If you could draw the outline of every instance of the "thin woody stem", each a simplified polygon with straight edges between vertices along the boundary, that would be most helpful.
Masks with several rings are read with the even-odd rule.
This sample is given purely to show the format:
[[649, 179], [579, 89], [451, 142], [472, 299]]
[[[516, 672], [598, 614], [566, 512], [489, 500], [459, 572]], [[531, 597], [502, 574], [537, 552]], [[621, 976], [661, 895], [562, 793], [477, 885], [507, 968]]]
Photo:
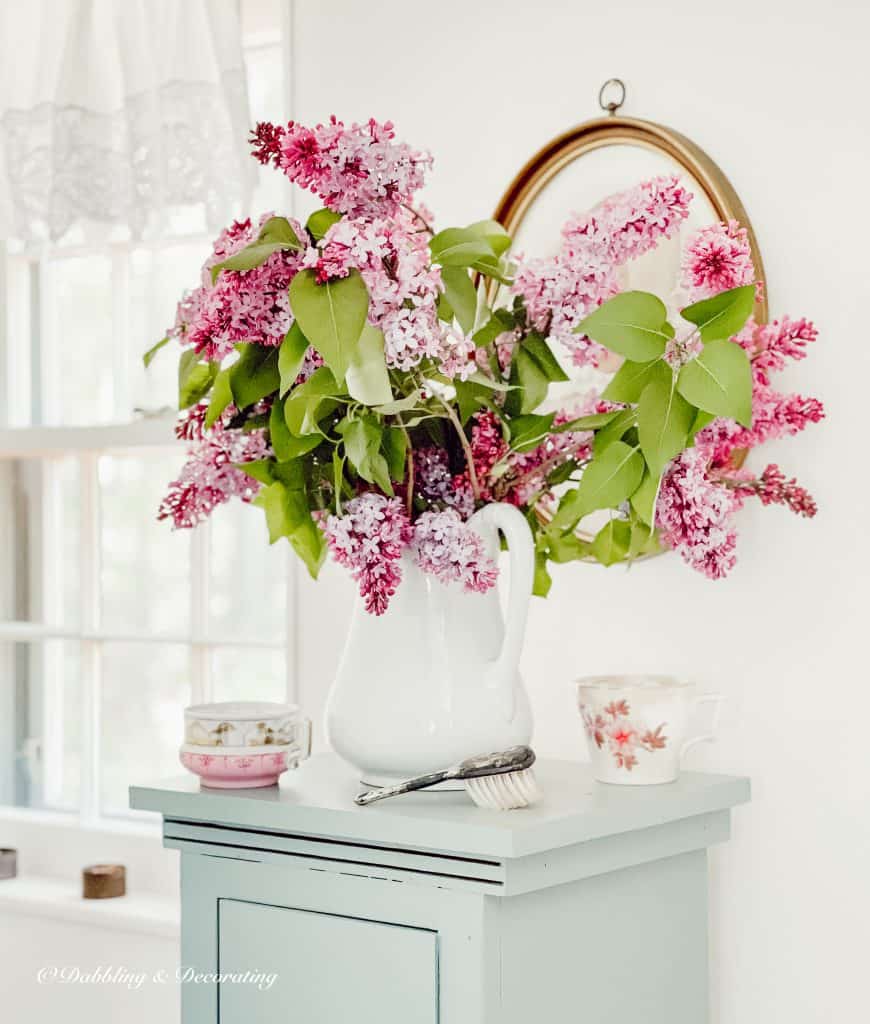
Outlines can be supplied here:
[[470, 484], [475, 501], [480, 501], [480, 489], [473, 458], [471, 447], [462, 425], [451, 404], [438, 394], [437, 399], [442, 405], [456, 432], [465, 457], [468, 470]]
[[401, 417], [397, 417], [398, 422], [407, 442], [407, 478], [406, 507], [409, 520], [412, 515], [415, 480], [414, 459], [414, 452], [409, 433]]
[[401, 203], [402, 207], [409, 211], [423, 226], [431, 235], [435, 234], [434, 230], [422, 215], [409, 204], [405, 203]]

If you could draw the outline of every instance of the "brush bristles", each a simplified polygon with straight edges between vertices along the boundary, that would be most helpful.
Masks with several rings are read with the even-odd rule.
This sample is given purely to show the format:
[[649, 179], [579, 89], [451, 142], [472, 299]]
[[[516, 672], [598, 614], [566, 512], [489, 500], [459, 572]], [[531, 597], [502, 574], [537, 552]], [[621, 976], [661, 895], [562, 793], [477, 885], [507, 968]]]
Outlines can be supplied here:
[[477, 805], [484, 808], [499, 810], [508, 810], [526, 807], [541, 799], [541, 793], [536, 781], [533, 769], [529, 768], [524, 770], [469, 779], [465, 783], [467, 791]]

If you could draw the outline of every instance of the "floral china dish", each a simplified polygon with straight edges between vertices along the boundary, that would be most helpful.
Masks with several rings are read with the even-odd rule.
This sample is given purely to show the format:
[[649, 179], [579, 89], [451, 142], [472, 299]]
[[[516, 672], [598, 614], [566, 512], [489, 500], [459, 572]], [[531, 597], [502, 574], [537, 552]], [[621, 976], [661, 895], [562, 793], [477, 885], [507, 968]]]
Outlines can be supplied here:
[[233, 752], [213, 752], [193, 744], [183, 744], [179, 753], [181, 763], [187, 770], [200, 777], [202, 784], [211, 788], [258, 788], [277, 784], [280, 775], [290, 768], [295, 768], [306, 755], [305, 751], [292, 747], [265, 746], [241, 748]]
[[220, 747], [287, 746], [299, 743], [308, 728], [296, 705], [267, 702], [241, 701], [194, 705], [185, 709], [185, 743], [197, 746]]
[[[693, 685], [668, 676], [638, 675], [588, 677], [577, 681], [578, 704], [585, 730], [594, 776], [600, 782], [627, 785], [646, 785], [674, 782], [678, 777], [682, 758], [688, 749], [698, 743], [714, 739], [723, 695], [717, 694], [696, 695]], [[696, 708], [704, 704], [713, 705], [713, 716], [709, 731], [691, 735]]]

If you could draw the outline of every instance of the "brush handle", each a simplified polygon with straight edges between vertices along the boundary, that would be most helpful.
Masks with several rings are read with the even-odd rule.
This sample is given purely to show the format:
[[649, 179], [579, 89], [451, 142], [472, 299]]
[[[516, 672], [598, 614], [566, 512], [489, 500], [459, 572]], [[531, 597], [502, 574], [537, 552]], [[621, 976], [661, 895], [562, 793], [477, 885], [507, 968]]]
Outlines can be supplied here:
[[448, 769], [418, 777], [390, 787], [371, 790], [361, 793], [355, 797], [355, 803], [360, 806], [365, 806], [383, 799], [430, 787], [448, 779], [455, 777], [456, 769]]

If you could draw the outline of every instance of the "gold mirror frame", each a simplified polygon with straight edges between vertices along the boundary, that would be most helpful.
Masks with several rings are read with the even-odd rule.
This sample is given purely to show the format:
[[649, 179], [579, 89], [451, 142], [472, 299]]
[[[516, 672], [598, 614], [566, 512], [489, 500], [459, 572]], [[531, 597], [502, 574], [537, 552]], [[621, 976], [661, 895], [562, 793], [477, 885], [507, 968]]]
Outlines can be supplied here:
[[[683, 135], [663, 125], [643, 120], [612, 115], [583, 122], [552, 140], [530, 158], [510, 184], [497, 205], [494, 217], [510, 235], [514, 234], [528, 209], [547, 184], [568, 165], [591, 151], [614, 145], [631, 145], [646, 148], [669, 156], [701, 187], [720, 221], [736, 220], [746, 229], [751, 248], [757, 280], [764, 281], [763, 263], [755, 235], [746, 210], [725, 174], [705, 152]], [[756, 302], [755, 314], [757, 321], [763, 323], [769, 318], [766, 291]], [[565, 210], [566, 217], [573, 211]]]
[[[645, 148], [668, 156], [693, 179], [705, 194], [719, 221], [736, 220], [746, 229], [757, 281], [765, 282], [762, 257], [748, 214], [728, 178], [706, 152], [682, 134], [655, 122], [619, 116], [613, 113], [579, 124], [553, 139], [531, 157], [514, 178], [499, 201], [493, 216], [512, 237], [534, 200], [564, 168], [587, 153], [609, 146], [628, 145]], [[769, 317], [766, 286], [756, 299], [754, 315], [757, 322], [766, 323]], [[735, 454], [735, 463], [742, 466], [746, 451]], [[543, 523], [551, 518], [542, 508], [537, 512]], [[578, 536], [590, 541], [589, 535], [578, 529]], [[615, 111], [618, 104], [607, 108]], [[566, 217], [573, 211], [565, 210]]]

